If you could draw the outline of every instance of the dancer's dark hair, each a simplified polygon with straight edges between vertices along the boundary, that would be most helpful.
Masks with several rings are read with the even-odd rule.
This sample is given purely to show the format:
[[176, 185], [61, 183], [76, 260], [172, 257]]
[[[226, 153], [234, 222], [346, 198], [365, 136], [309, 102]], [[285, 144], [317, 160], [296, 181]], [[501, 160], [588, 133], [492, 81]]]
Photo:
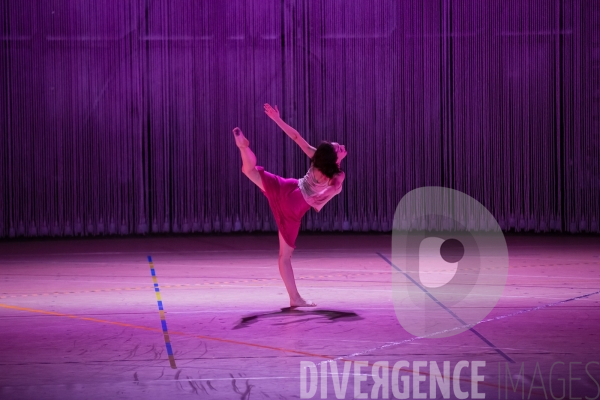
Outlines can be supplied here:
[[337, 163], [337, 154], [333, 145], [326, 141], [324, 141], [319, 144], [311, 160], [312, 165], [329, 178], [333, 178], [335, 174], [340, 173], [341, 171]]

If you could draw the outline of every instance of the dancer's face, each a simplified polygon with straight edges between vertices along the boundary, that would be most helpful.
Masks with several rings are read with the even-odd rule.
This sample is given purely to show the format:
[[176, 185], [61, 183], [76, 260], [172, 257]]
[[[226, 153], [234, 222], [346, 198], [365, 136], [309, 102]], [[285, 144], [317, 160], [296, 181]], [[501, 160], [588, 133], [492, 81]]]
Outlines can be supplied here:
[[338, 164], [346, 157], [347, 153], [347, 152], [344, 145], [342, 145], [336, 142], [333, 142], [331, 143], [335, 150], [337, 154], [337, 162]]

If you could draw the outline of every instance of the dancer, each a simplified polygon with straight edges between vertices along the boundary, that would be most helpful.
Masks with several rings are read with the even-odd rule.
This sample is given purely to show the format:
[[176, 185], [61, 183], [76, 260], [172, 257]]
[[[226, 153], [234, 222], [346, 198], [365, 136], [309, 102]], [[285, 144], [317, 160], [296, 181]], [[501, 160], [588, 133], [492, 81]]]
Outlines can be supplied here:
[[312, 207], [318, 212], [333, 197], [341, 192], [345, 174], [340, 168], [340, 164], [347, 154], [345, 147], [335, 142], [324, 141], [316, 148], [307, 143], [297, 131], [282, 120], [277, 106], [273, 107], [265, 103], [264, 108], [266, 114], [293, 140], [298, 144], [311, 161], [309, 170], [302, 179], [284, 178], [265, 171], [263, 167], [256, 165], [256, 157], [249, 146], [249, 142], [240, 129], [236, 127], [233, 131], [236, 143], [240, 150], [242, 161], [242, 172], [259, 187], [268, 200], [279, 230], [279, 270], [290, 298], [290, 307], [316, 307], [315, 303], [301, 297], [296, 286], [291, 260], [300, 226], [302, 217]]

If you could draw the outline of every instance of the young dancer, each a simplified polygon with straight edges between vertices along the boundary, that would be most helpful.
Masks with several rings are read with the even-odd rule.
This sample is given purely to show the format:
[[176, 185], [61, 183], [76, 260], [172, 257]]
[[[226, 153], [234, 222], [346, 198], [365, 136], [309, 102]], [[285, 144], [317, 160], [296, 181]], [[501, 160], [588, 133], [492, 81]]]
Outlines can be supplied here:
[[242, 172], [259, 187], [268, 200], [279, 230], [279, 240], [280, 246], [278, 263], [280, 273], [289, 295], [291, 307], [313, 307], [317, 305], [313, 302], [302, 298], [297, 289], [291, 263], [291, 259], [302, 218], [307, 211], [312, 207], [318, 212], [333, 197], [341, 192], [345, 174], [340, 168], [340, 164], [347, 154], [345, 147], [335, 142], [328, 142], [324, 141], [316, 148], [307, 143], [296, 130], [284, 122], [281, 118], [278, 109], [264, 104], [265, 113], [293, 140], [298, 144], [311, 161], [309, 170], [302, 179], [284, 178], [265, 171], [263, 167], [256, 165], [256, 156], [249, 147], [249, 142], [240, 129], [236, 127], [233, 131], [236, 143], [240, 150], [243, 165]]

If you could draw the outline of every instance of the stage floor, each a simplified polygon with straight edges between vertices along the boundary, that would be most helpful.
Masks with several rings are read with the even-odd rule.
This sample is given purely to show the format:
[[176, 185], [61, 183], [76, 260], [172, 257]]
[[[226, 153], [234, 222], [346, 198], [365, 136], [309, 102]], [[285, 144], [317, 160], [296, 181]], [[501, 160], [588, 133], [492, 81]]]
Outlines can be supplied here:
[[[444, 361], [449, 362], [452, 373], [461, 360], [469, 362], [449, 388], [449, 398], [459, 398], [461, 391], [474, 398], [472, 372], [483, 377], [476, 389], [488, 398], [554, 398], [596, 397], [600, 380], [600, 236], [562, 236], [506, 235], [511, 265], [503, 296], [486, 320], [471, 330], [445, 339], [416, 338], [402, 328], [394, 311], [391, 288], [392, 267], [384, 260], [391, 257], [391, 235], [300, 234], [292, 261], [301, 295], [318, 303], [317, 309], [280, 310], [290, 304], [277, 268], [278, 244], [277, 234], [7, 241], [0, 242], [0, 399], [167, 399], [202, 398], [225, 399], [296, 399], [311, 386], [301, 381], [301, 361], [309, 382], [312, 370], [319, 372], [318, 388], [311, 398], [321, 398], [323, 376], [327, 381], [326, 398], [336, 398], [334, 385], [338, 378], [343, 383], [343, 360], [368, 362], [358, 373], [370, 375], [374, 363], [388, 361], [388, 378], [372, 397], [373, 377], [367, 376], [360, 389], [368, 398], [381, 398], [386, 385], [391, 399], [394, 363], [407, 360], [400, 382], [410, 381], [408, 398], [443, 398], [439, 387], [431, 394], [430, 378], [433, 361], [443, 373]], [[147, 255], [152, 255], [176, 369], [171, 367]], [[353, 363], [345, 390], [338, 398], [360, 398], [355, 392], [356, 367]], [[322, 362], [337, 358], [338, 374], [321, 375]], [[477, 361], [486, 363], [475, 369]]]

